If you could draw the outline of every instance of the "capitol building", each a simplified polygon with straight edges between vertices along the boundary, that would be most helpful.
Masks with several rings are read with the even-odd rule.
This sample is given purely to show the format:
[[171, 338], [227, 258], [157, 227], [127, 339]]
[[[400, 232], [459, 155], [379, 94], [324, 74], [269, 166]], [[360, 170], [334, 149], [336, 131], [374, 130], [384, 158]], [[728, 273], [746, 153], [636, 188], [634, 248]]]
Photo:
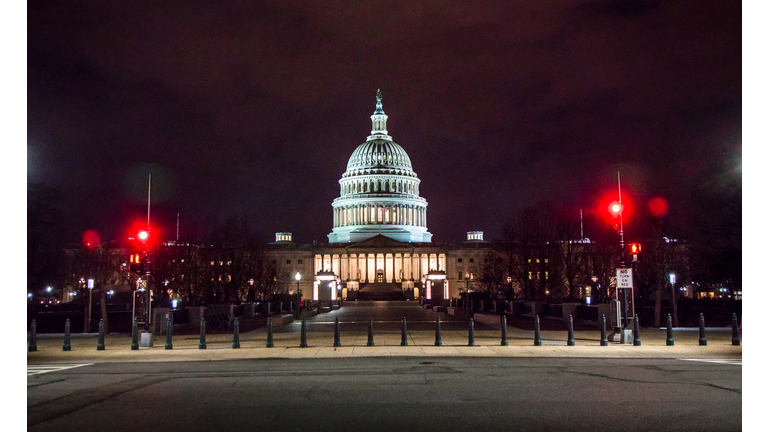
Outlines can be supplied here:
[[[419, 195], [420, 181], [404, 148], [394, 142], [387, 130], [387, 116], [384, 112], [380, 90], [376, 96], [376, 106], [373, 114], [371, 134], [352, 153], [339, 182], [341, 195], [332, 202], [333, 227], [327, 244], [302, 245], [294, 243], [290, 232], [276, 233], [276, 242], [270, 243], [270, 255], [279, 261], [283, 279], [295, 279], [304, 299], [334, 300], [339, 297], [362, 300], [373, 299], [390, 300], [424, 298], [448, 299], [459, 295], [475, 277], [490, 245], [479, 231], [467, 232], [467, 240], [458, 245], [432, 242], [427, 223], [427, 200]], [[446, 276], [440, 293], [432, 293], [428, 279], [429, 272]]]

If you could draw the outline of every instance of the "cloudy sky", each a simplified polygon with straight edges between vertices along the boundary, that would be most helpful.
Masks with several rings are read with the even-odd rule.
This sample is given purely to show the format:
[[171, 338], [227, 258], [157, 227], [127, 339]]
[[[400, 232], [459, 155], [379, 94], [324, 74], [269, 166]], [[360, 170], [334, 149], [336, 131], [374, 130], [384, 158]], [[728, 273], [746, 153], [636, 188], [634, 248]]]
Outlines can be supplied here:
[[458, 241], [470, 230], [485, 230], [487, 240], [499, 236], [503, 222], [521, 207], [546, 199], [569, 202], [589, 213], [604, 194], [616, 189], [616, 172], [621, 171], [622, 191], [640, 207], [656, 196], [666, 199], [671, 213], [685, 218], [692, 186], [717, 162], [741, 168], [742, 116], [742, 10], [740, 1], [579, 0], [471, 2], [380, 2], [40, 1], [27, 2], [27, 180], [60, 187], [73, 233], [95, 228], [104, 237], [119, 237], [133, 220], [146, 219], [147, 173], [152, 173], [152, 218], [173, 240], [178, 212], [182, 235], [194, 235], [211, 221], [233, 216], [248, 218], [268, 242], [276, 231], [291, 231], [299, 242], [325, 242], [332, 227], [331, 201], [339, 195], [339, 180], [353, 151], [370, 133], [376, 90], [381, 88], [390, 136], [407, 151], [421, 182], [420, 193], [428, 202], [428, 225], [434, 241]]

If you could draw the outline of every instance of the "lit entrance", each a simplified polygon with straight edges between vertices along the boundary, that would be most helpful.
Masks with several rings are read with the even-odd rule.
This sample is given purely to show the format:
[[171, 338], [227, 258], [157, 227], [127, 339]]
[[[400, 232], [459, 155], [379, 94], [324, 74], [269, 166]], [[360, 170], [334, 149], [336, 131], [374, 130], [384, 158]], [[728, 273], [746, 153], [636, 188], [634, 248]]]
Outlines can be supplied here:
[[379, 269], [377, 272], [376, 281], [378, 283], [383, 283], [384, 281], [384, 275], [383, 270]]

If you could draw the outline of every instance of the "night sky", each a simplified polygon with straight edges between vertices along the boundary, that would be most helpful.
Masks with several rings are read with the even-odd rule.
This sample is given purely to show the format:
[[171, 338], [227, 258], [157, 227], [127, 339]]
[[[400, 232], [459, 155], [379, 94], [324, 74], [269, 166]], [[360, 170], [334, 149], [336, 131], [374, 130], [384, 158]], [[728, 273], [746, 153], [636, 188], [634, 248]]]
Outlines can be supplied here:
[[596, 0], [469, 2], [283, 2], [137, 1], [63, 1], [27, 2], [27, 180], [59, 187], [73, 237], [87, 229], [97, 230], [104, 239], [122, 236], [132, 221], [146, 220], [147, 173], [152, 172], [152, 219], [174, 240], [176, 215], [180, 213], [181, 237], [194, 237], [216, 222], [232, 217], [247, 219], [264, 241], [273, 241], [276, 231], [290, 231], [297, 242], [326, 242], [332, 227], [331, 201], [340, 195], [338, 182], [353, 151], [370, 133], [376, 90], [381, 88], [390, 136], [406, 150], [421, 181], [420, 193], [428, 202], [428, 227], [437, 242], [462, 240], [468, 230], [483, 230], [487, 240], [499, 237], [504, 221], [523, 207], [544, 200], [567, 201], [589, 213], [603, 194], [616, 189], [616, 172], [621, 171], [622, 192], [642, 206], [654, 196], [666, 199], [671, 213], [685, 219], [693, 186], [717, 162], [740, 168], [742, 133], [742, 2], [717, 0], [680, 1]]

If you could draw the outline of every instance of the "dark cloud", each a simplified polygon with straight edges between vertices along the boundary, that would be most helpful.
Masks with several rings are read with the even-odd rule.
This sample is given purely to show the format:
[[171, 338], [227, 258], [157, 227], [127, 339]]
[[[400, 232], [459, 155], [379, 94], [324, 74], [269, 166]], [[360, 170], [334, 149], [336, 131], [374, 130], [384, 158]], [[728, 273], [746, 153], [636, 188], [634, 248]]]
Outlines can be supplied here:
[[296, 239], [325, 241], [332, 225], [331, 202], [339, 193], [338, 181], [353, 150], [368, 136], [376, 89], [382, 89], [390, 134], [409, 153], [429, 206], [429, 227], [436, 241], [455, 240], [474, 228], [497, 236], [504, 219], [521, 206], [548, 197], [563, 197], [585, 207], [608, 185], [615, 184], [615, 169], [627, 170], [626, 187], [669, 198], [672, 212], [686, 212], [682, 200], [721, 148], [741, 147], [741, 7], [738, 2], [564, 1], [547, 2], [490, 2], [479, 4], [432, 2], [329, 2], [300, 6], [279, 2], [139, 2], [65, 1], [28, 3], [28, 178], [60, 185], [68, 213], [76, 227], [118, 231], [128, 218], [146, 213], [131, 178], [148, 166], [157, 167], [157, 188], [165, 177], [170, 196], [157, 203], [157, 223], [175, 224], [175, 216], [204, 225], [210, 218], [246, 214], [266, 237], [277, 231], [293, 231]]

